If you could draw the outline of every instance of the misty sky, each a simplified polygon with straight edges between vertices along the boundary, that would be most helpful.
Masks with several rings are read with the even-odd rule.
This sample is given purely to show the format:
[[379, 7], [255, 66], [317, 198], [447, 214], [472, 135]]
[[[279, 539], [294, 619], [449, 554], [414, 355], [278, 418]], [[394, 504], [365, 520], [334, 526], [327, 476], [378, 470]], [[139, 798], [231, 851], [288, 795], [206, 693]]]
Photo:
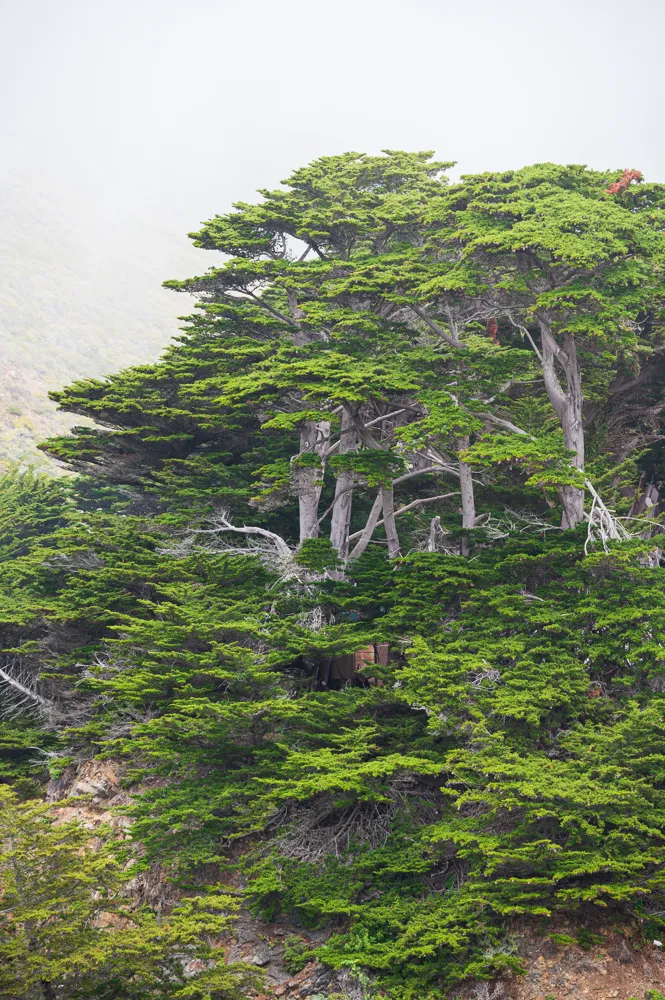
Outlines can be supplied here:
[[274, 185], [294, 168], [320, 155], [350, 150], [376, 152], [383, 148], [433, 149], [440, 158], [458, 160], [460, 172], [517, 166], [544, 160], [584, 162], [595, 167], [637, 167], [652, 179], [665, 181], [665, 131], [663, 127], [665, 3], [661, 0], [455, 0], [271, 0], [0, 0], [0, 169], [29, 205], [32, 191], [69, 225], [84, 253], [104, 263], [105, 247], [121, 247], [129, 268], [136, 253], [151, 256], [155, 281], [201, 269], [213, 261], [188, 249], [185, 233], [214, 213], [226, 211], [233, 200], [250, 198], [257, 187]]

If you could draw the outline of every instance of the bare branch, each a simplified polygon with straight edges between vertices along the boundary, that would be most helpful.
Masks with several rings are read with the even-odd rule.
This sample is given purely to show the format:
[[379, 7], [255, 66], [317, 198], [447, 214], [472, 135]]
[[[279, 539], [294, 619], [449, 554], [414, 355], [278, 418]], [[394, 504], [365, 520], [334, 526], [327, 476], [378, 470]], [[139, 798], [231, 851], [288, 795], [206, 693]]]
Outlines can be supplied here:
[[12, 664], [11, 669], [0, 668], [0, 688], [6, 687], [7, 691], [3, 696], [0, 708], [0, 715], [9, 718], [16, 718], [24, 715], [37, 714], [43, 722], [52, 725], [62, 720], [63, 716], [56, 703], [42, 696], [38, 689], [38, 679], [33, 671], [15, 660]]
[[410, 304], [409, 307], [429, 328], [444, 340], [451, 346], [457, 349], [465, 349], [465, 345], [460, 342], [456, 335], [454, 336], [447, 332], [428, 316], [420, 307]]
[[478, 412], [475, 415], [505, 428], [516, 434], [529, 437], [531, 440], [535, 440], [535, 438], [519, 427], [511, 422], [487, 412]]
[[30, 701], [42, 707], [52, 707], [50, 702], [41, 696], [32, 688], [27, 687], [26, 685], [0, 667], [0, 680], [7, 684], [22, 696], [24, 701]]
[[268, 539], [274, 546], [279, 556], [283, 559], [290, 559], [293, 553], [291, 549], [281, 536], [266, 529], [256, 526], [235, 526], [229, 522], [226, 515], [222, 512], [217, 517], [212, 528], [208, 529], [194, 529], [194, 534], [218, 534], [221, 532], [233, 532], [248, 535], [257, 535]]
[[512, 325], [522, 333], [529, 342], [540, 363], [543, 364], [543, 355], [535, 343], [528, 329], [522, 324], [515, 321], [510, 313], [508, 313], [508, 318]]
[[[403, 407], [392, 411], [387, 414], [374, 418], [371, 420], [364, 423], [364, 427], [367, 428], [378, 424], [407, 412], [414, 412], [414, 407]], [[332, 444], [326, 453], [326, 457], [340, 448], [340, 442], [339, 440]]]
[[299, 330], [301, 329], [300, 324], [281, 313], [254, 293], [248, 290], [247, 293], [256, 304], [269, 312], [278, 319]]
[[589, 480], [585, 480], [585, 485], [591, 494], [592, 500], [591, 510], [587, 516], [588, 520], [588, 530], [584, 550], [587, 555], [589, 547], [599, 541], [604, 551], [608, 552], [608, 541], [624, 541], [636, 537], [627, 530], [618, 518], [609, 511]]
[[[459, 491], [440, 495], [419, 499], [408, 504], [394, 512], [394, 518], [417, 506], [430, 503], [459, 495]], [[355, 540], [363, 533], [359, 531], [349, 536], [349, 541]], [[375, 527], [379, 527], [384, 524], [384, 520], [381, 519], [376, 522]]]

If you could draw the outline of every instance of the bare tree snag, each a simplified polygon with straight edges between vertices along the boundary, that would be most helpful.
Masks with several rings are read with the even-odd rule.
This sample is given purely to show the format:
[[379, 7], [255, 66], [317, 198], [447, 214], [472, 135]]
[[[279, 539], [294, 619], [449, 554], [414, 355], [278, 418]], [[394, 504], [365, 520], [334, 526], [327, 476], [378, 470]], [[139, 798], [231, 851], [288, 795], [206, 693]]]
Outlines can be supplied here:
[[[353, 499], [354, 474], [352, 470], [344, 470], [337, 476], [332, 515], [330, 539], [332, 546], [338, 553], [341, 559], [347, 560], [349, 551], [349, 530], [351, 519]], [[357, 442], [357, 435], [353, 416], [345, 408], [342, 413], [338, 453], [342, 455], [354, 450]]]
[[[573, 453], [572, 465], [583, 472], [585, 460], [585, 447], [583, 413], [584, 399], [581, 384], [581, 375], [577, 358], [575, 337], [570, 333], [564, 334], [564, 349], [561, 348], [552, 334], [547, 316], [539, 316], [542, 347], [542, 367], [545, 387], [549, 400], [559, 419], [563, 432], [565, 447]], [[562, 528], [573, 528], [584, 520], [584, 490], [575, 486], [563, 485], [559, 490], [563, 507]], [[567, 384], [563, 389], [556, 370], [556, 363], [562, 370]]]
[[309, 454], [317, 456], [321, 463], [313, 466], [301, 465], [296, 466], [294, 478], [299, 502], [300, 545], [307, 539], [317, 537], [319, 533], [318, 511], [325, 467], [325, 458], [328, 448], [330, 433], [330, 421], [305, 421], [301, 427], [299, 457]]
[[399, 538], [395, 522], [394, 501], [394, 493], [392, 484], [381, 487], [382, 505], [383, 509], [384, 527], [388, 543], [388, 553], [390, 559], [398, 558], [401, 555]]

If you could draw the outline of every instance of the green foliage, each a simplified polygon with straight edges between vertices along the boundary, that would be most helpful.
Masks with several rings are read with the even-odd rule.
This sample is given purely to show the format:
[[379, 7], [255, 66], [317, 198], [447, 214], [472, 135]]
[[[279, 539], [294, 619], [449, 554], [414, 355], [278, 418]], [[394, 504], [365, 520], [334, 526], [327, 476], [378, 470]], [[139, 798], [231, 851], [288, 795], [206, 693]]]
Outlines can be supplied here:
[[[159, 997], [240, 998], [258, 978], [243, 966], [218, 966], [219, 950], [207, 942], [229, 927], [237, 901], [217, 891], [181, 900], [166, 919], [157, 920], [154, 913], [129, 900], [123, 890], [133, 873], [124, 862], [118, 847], [100, 828], [93, 839], [89, 830], [74, 822], [54, 822], [47, 806], [35, 800], [20, 803], [10, 789], [0, 785], [0, 986], [5, 997], [59, 996], [77, 998], [86, 996]], [[198, 960], [204, 972], [193, 981], [188, 974], [187, 963]]]
[[[64, 782], [78, 759], [112, 758], [131, 794], [133, 866], [124, 869], [111, 840], [92, 851], [81, 828], [51, 824], [44, 806], [7, 799], [14, 826], [26, 830], [21, 863], [36, 865], [56, 921], [12, 907], [7, 948], [27, 991], [45, 977], [72, 995], [117, 996], [233, 997], [252, 982], [246, 971], [215, 963], [190, 980], [182, 976], [182, 953], [217, 957], [212, 938], [227, 927], [236, 902], [220, 883], [242, 884], [245, 902], [256, 914], [330, 932], [316, 949], [289, 937], [285, 957], [291, 971], [315, 957], [390, 1000], [442, 1000], [459, 981], [521, 971], [509, 926], [559, 915], [579, 923], [578, 943], [593, 943], [593, 922], [636, 919], [665, 910], [665, 573], [659, 553], [660, 505], [643, 502], [665, 479], [662, 445], [662, 188], [637, 186], [616, 197], [606, 191], [615, 175], [549, 164], [464, 178], [450, 187], [429, 155], [390, 152], [376, 158], [347, 153], [296, 171], [281, 189], [205, 223], [194, 242], [227, 257], [203, 276], [169, 284], [201, 298], [182, 335], [157, 363], [72, 385], [54, 396], [65, 409], [99, 421], [44, 446], [81, 475], [65, 486], [13, 474], [0, 486], [0, 620], [6, 692], [24, 689], [20, 710], [0, 725], [2, 779], [29, 799], [45, 768]], [[577, 358], [590, 458], [584, 472], [544, 383], [543, 329]], [[635, 509], [627, 540], [589, 545], [586, 524], [562, 531], [558, 500], [590, 479], [621, 515]], [[180, 903], [161, 923], [123, 892], [131, 874], [158, 872]], [[130, 923], [107, 931], [94, 921], [102, 903]], [[372, 644], [391, 653], [354, 670], [352, 654]], [[344, 546], [330, 527], [346, 497], [351, 499]], [[26, 945], [25, 922], [33, 920], [39, 946]], [[345, 558], [370, 524], [361, 556]], [[66, 900], [76, 857], [83, 874]]]
[[328, 569], [333, 569], [341, 567], [341, 561], [327, 538], [309, 538], [299, 548], [296, 558], [298, 564], [315, 572], [321, 573]]
[[0, 561], [4, 562], [25, 552], [30, 539], [36, 536], [49, 534], [64, 521], [74, 499], [74, 492], [70, 483], [28, 470], [12, 468], [5, 474], [0, 482]]
[[284, 944], [284, 957], [283, 959], [286, 970], [292, 974], [296, 974], [302, 970], [314, 957], [314, 953], [304, 940], [296, 935], [290, 935], [286, 937]]
[[575, 940], [582, 949], [586, 951], [590, 950], [593, 947], [602, 944], [603, 940], [602, 936], [593, 933], [588, 930], [588, 928], [582, 927], [578, 932]]

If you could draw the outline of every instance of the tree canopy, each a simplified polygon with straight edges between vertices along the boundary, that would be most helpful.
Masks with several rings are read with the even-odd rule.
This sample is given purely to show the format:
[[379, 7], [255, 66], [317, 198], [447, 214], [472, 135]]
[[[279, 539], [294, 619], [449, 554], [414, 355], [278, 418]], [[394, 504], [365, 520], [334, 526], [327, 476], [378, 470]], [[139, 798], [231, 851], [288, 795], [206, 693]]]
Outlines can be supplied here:
[[233, 881], [255, 914], [330, 930], [317, 959], [365, 977], [378, 998], [440, 1000], [460, 980], [518, 969], [507, 929], [514, 920], [639, 921], [657, 936], [665, 909], [662, 787], [665, 593], [660, 543], [663, 454], [665, 186], [645, 183], [640, 174], [547, 164], [447, 181], [448, 165], [423, 152], [326, 157], [296, 172], [279, 188], [204, 224], [192, 239], [219, 256], [205, 275], [166, 284], [197, 299], [180, 336], [157, 363], [74, 384], [54, 395], [63, 409], [97, 421], [43, 445], [77, 476], [56, 485], [15, 473], [0, 483], [0, 628], [4, 653], [0, 686], [11, 716], [0, 726], [1, 778], [29, 796], [43, 771], [33, 747], [55, 774], [95, 754], [114, 759], [134, 793], [132, 834], [144, 867], [162, 870], [176, 895], [213, 897]]

